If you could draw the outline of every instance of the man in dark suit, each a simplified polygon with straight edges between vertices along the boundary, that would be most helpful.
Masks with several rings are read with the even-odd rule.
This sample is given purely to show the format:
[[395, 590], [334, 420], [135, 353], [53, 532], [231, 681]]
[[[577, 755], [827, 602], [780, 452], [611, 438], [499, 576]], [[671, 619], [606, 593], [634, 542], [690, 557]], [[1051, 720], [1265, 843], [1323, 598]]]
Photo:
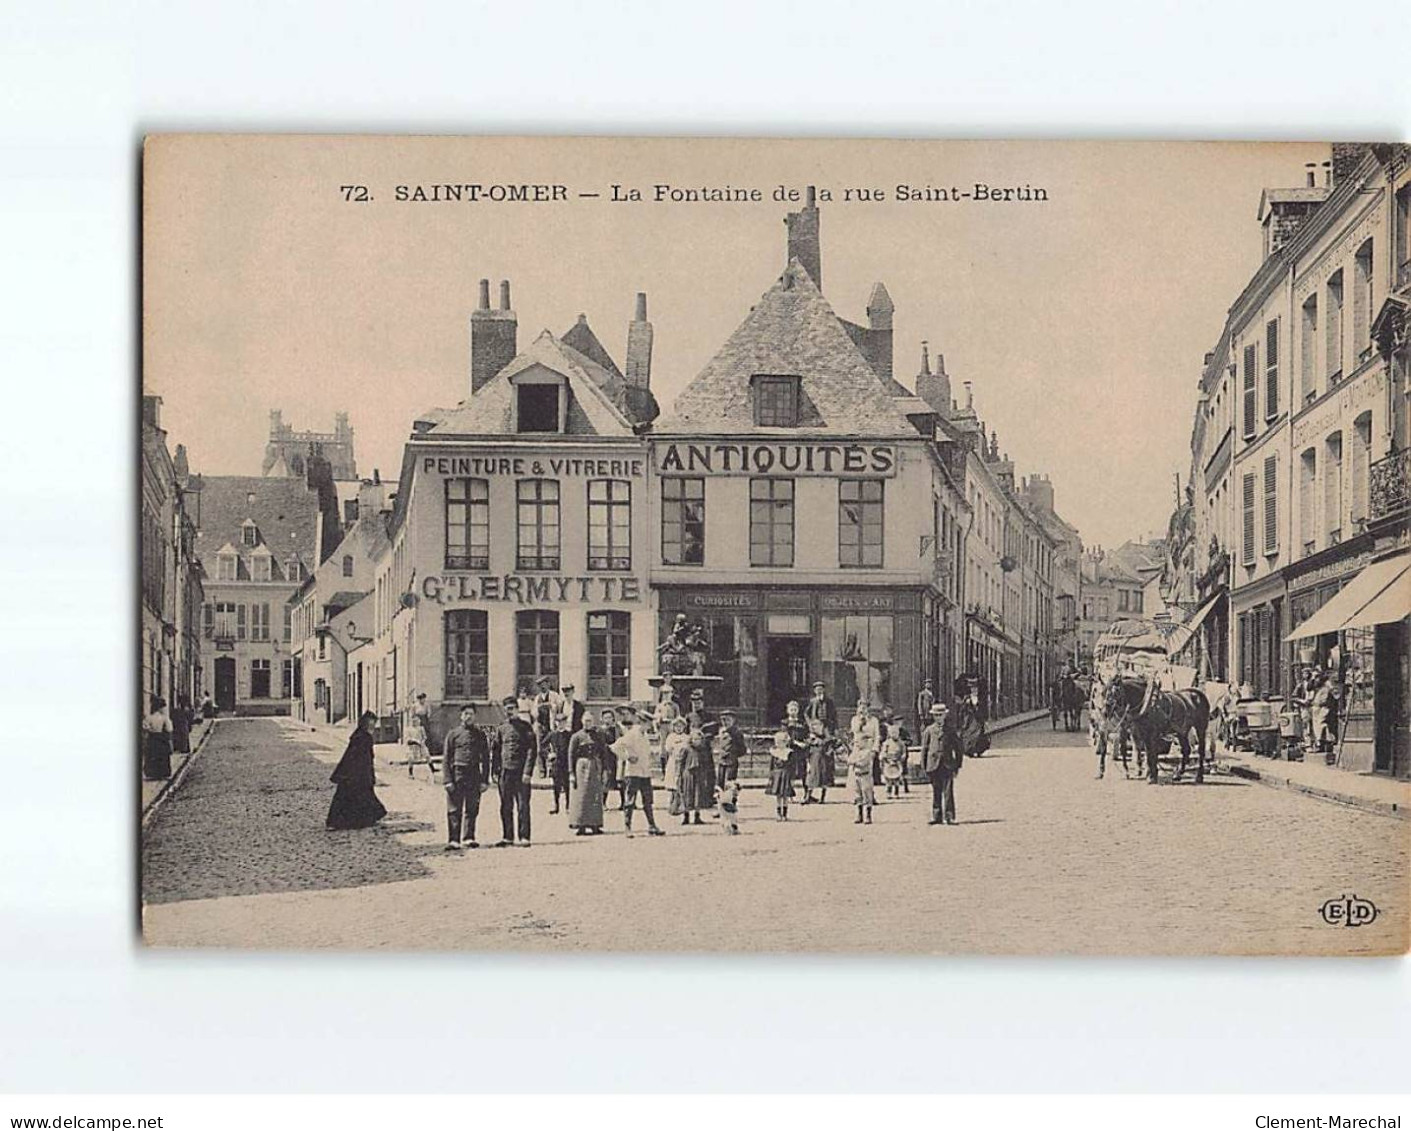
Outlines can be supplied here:
[[447, 798], [448, 822], [448, 851], [479, 847], [475, 838], [481, 793], [490, 775], [490, 750], [488, 737], [475, 723], [475, 708], [468, 704], [461, 708], [459, 725], [448, 733], [443, 746], [442, 774]]
[[529, 847], [531, 834], [530, 808], [532, 775], [537, 751], [537, 743], [532, 722], [519, 712], [517, 698], [508, 695], [502, 702], [508, 718], [495, 732], [491, 740], [492, 773], [498, 783], [502, 829], [501, 847], [515, 844], [516, 828], [520, 847]]
[[569, 721], [569, 734], [582, 730], [585, 704], [576, 697], [576, 690], [573, 684], [566, 684], [561, 689], [561, 699], [558, 709], [558, 715], [566, 715]]
[[816, 681], [812, 686], [812, 696], [804, 708], [804, 720], [810, 723], [816, 719], [823, 722], [825, 733], [830, 736], [835, 735], [837, 730], [837, 713], [835, 703], [826, 693], [826, 685], [821, 681]]
[[955, 824], [954, 778], [963, 764], [963, 749], [958, 734], [948, 720], [948, 712], [944, 703], [937, 701], [930, 708], [931, 722], [923, 732], [921, 742], [921, 756], [924, 770], [932, 787], [932, 813], [928, 823], [932, 825]]

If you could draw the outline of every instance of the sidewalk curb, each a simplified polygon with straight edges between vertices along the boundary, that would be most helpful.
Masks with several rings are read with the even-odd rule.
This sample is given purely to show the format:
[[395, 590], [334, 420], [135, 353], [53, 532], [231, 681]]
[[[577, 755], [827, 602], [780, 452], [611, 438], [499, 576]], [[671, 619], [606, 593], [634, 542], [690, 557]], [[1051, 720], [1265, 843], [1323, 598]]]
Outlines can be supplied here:
[[163, 803], [185, 777], [187, 772], [205, 746], [210, 736], [214, 731], [220, 718], [212, 718], [179, 769], [165, 782], [147, 805], [142, 808], [140, 827], [144, 831], [152, 818]]
[[1384, 802], [1309, 785], [1239, 762], [1230, 762], [1228, 771], [1231, 775], [1257, 782], [1264, 785], [1306, 795], [1313, 798], [1401, 820], [1411, 820], [1411, 809], [1404, 808], [1395, 802]]

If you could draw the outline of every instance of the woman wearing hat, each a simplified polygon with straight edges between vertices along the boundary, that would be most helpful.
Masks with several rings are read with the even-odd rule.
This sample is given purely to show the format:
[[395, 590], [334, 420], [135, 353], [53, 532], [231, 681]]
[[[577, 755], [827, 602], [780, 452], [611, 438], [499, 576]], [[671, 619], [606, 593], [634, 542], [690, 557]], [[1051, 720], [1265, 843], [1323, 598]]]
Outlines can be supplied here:
[[711, 721], [700, 723], [691, 722], [688, 715], [689, 735], [688, 746], [681, 764], [681, 774], [678, 787], [681, 797], [683, 824], [703, 824], [700, 811], [713, 809], [715, 803], [714, 786], [714, 770], [711, 745], [719, 724]]

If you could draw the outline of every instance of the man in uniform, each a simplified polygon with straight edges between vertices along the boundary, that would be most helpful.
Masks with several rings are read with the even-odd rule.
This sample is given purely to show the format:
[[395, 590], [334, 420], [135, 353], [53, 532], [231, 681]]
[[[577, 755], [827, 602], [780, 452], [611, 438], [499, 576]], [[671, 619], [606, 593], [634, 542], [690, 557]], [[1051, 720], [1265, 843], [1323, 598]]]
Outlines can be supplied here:
[[519, 713], [517, 698], [508, 695], [502, 702], [508, 718], [495, 732], [491, 742], [492, 770], [499, 789], [502, 830], [501, 847], [515, 844], [516, 829], [520, 846], [529, 848], [531, 833], [530, 808], [532, 775], [538, 746], [530, 719]]
[[461, 708], [459, 725], [448, 733], [443, 746], [442, 774], [447, 798], [448, 822], [448, 838], [447, 851], [478, 847], [475, 835], [481, 793], [489, 778], [490, 764], [489, 742], [485, 734], [475, 723], [475, 708], [468, 704]]
[[932, 704], [930, 710], [931, 721], [922, 733], [921, 754], [924, 769], [932, 788], [932, 812], [928, 825], [955, 824], [954, 778], [963, 764], [964, 753], [959, 735], [947, 719], [948, 713], [946, 706], [939, 701]]

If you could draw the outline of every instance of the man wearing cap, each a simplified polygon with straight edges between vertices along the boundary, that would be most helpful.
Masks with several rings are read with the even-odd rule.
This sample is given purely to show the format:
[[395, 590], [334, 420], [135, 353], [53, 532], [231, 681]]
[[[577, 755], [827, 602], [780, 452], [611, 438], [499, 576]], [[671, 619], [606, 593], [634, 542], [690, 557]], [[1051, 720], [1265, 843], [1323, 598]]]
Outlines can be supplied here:
[[475, 708], [467, 703], [460, 711], [460, 724], [447, 735], [443, 748], [442, 773], [447, 799], [448, 821], [448, 851], [479, 847], [475, 838], [481, 793], [489, 778], [490, 766], [489, 742], [485, 734], [475, 723]]
[[533, 702], [533, 709], [531, 717], [537, 744], [537, 753], [536, 758], [541, 776], [548, 776], [547, 756], [547, 737], [554, 726], [554, 717], [557, 713], [560, 705], [559, 697], [553, 689], [551, 680], [547, 677], [541, 677], [537, 682], [537, 689]]
[[519, 846], [530, 846], [531, 829], [530, 812], [531, 782], [538, 744], [530, 720], [520, 712], [517, 699], [508, 695], [501, 701], [508, 718], [497, 729], [491, 739], [492, 773], [498, 783], [502, 829], [501, 847], [515, 844], [517, 830]]
[[963, 763], [963, 749], [958, 735], [948, 719], [948, 711], [944, 703], [937, 701], [930, 706], [930, 722], [923, 732], [921, 742], [921, 754], [924, 770], [932, 786], [932, 813], [928, 823], [932, 825], [955, 824], [954, 777]]
[[569, 734], [575, 733], [582, 728], [585, 706], [583, 702], [576, 697], [576, 689], [572, 683], [562, 685], [558, 707], [558, 715], [567, 715]]
[[806, 722], [811, 723], [816, 719], [823, 723], [825, 733], [831, 736], [836, 733], [838, 724], [835, 702], [827, 696], [825, 683], [820, 680], [812, 684], [812, 697], [804, 707], [804, 717]]

